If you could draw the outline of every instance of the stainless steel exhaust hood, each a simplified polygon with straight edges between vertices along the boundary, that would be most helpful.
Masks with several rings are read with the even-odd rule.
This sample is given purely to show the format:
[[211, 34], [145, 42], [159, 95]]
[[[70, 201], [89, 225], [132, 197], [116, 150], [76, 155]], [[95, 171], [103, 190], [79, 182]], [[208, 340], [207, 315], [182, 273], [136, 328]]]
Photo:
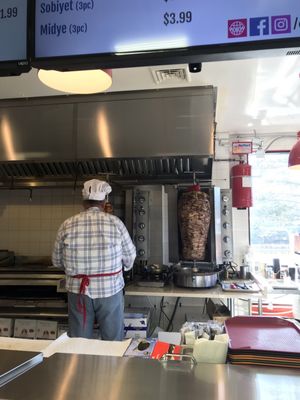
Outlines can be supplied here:
[[146, 181], [157, 180], [169, 182], [185, 179], [195, 174], [203, 180], [211, 180], [214, 129], [215, 125], [216, 89], [210, 86], [188, 88], [152, 90], [110, 93], [90, 96], [65, 96], [45, 98], [6, 100], [0, 102], [0, 182], [3, 186], [34, 181], [64, 181], [102, 175], [111, 175], [111, 181]]

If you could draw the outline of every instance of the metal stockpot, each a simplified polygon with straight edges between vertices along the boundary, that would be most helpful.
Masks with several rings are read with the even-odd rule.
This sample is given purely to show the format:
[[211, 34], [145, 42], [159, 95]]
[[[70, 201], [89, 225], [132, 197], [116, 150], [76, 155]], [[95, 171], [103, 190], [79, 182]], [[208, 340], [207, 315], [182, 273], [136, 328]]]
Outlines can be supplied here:
[[195, 268], [188, 267], [184, 267], [176, 266], [173, 273], [174, 281], [175, 285], [180, 287], [197, 288], [207, 288], [215, 286], [217, 282], [218, 278], [218, 272], [202, 272]]

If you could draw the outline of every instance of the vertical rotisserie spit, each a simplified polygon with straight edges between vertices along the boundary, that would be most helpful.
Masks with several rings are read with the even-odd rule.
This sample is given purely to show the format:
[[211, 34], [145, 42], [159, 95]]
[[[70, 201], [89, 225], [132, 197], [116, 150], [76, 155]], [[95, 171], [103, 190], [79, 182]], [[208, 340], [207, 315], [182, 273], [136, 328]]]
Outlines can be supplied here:
[[186, 260], [205, 260], [205, 252], [210, 224], [211, 218], [211, 211], [209, 197], [206, 193], [202, 192], [199, 185], [192, 185], [187, 191], [181, 194], [178, 203], [178, 218], [182, 244], [182, 257]]

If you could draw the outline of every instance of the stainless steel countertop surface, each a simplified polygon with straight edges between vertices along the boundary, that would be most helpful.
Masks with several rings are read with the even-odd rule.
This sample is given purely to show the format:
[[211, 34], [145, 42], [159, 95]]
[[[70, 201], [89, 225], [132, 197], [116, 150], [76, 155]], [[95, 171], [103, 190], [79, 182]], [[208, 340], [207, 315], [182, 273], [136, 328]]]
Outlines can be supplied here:
[[125, 287], [125, 295], [130, 296], [155, 296], [161, 297], [163, 296], [168, 297], [207, 298], [214, 298], [218, 299], [231, 298], [236, 298], [251, 299], [255, 300], [266, 297], [262, 291], [253, 293], [251, 292], [232, 292], [224, 291], [220, 285], [218, 284], [213, 287], [209, 288], [188, 288], [178, 287], [171, 283], [161, 288], [155, 287], [143, 287], [134, 282], [129, 282]]
[[4, 350], [0, 349], [0, 389], [6, 384], [35, 366], [43, 360], [43, 356], [41, 353], [35, 352], [16, 351], [10, 350]]
[[0, 389], [0, 398], [14, 400], [81, 400], [85, 399], [92, 400], [100, 399], [107, 400], [193, 400], [197, 399], [210, 400], [300, 400], [300, 371], [284, 368], [272, 368], [245, 366], [207, 364], [198, 364], [193, 367], [189, 364], [172, 361], [166, 363], [151, 359], [108, 357], [100, 356], [63, 354], [56, 354], [37, 366]]
[[35, 352], [19, 351], [6, 350], [2, 350], [1, 348], [0, 353], [0, 377], [4, 374], [14, 369], [24, 363], [28, 361], [34, 357], [39, 353]]

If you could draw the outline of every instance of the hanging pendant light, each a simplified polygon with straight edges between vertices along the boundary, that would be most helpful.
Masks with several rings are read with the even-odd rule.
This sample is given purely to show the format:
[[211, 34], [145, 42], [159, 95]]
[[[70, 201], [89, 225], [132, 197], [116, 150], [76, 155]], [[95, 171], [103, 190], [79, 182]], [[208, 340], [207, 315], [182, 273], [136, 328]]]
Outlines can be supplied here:
[[89, 94], [102, 92], [108, 89], [112, 83], [112, 73], [111, 69], [105, 69], [73, 71], [67, 71], [45, 70], [40, 69], [38, 72], [38, 76], [41, 82], [53, 89], [67, 93], [78, 94]]
[[292, 148], [289, 154], [288, 167], [292, 169], [299, 169], [300, 171], [300, 130], [297, 134], [297, 141]]

